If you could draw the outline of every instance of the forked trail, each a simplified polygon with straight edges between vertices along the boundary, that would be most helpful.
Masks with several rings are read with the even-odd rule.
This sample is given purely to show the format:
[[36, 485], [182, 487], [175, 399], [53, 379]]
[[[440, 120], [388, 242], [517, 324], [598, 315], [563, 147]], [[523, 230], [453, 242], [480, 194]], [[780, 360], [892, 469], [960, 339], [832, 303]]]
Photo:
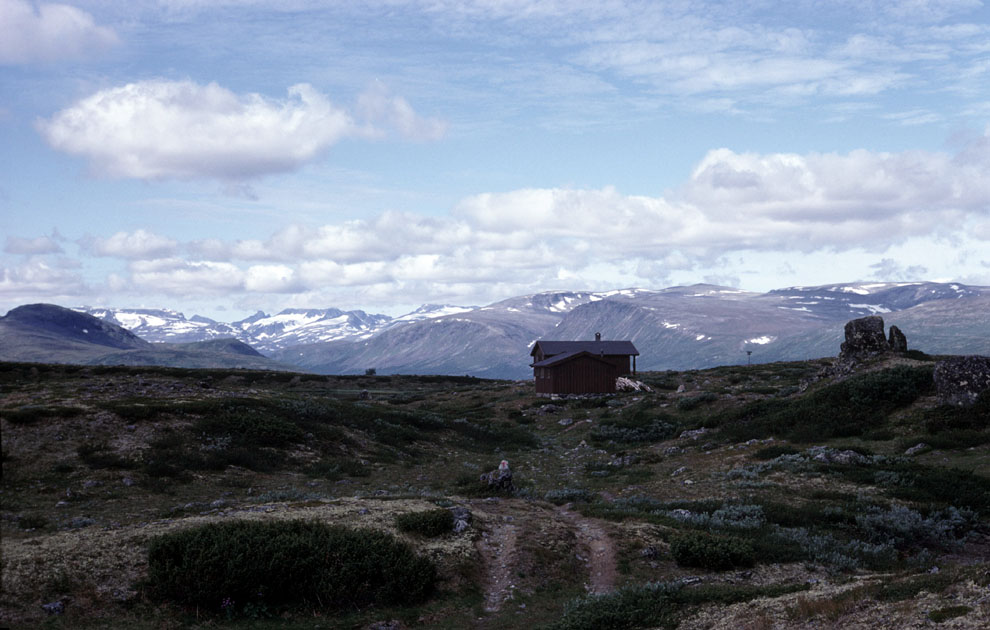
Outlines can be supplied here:
[[599, 522], [562, 507], [552, 509], [527, 504], [524, 510], [511, 499], [496, 503], [474, 504], [472, 508], [481, 522], [482, 535], [476, 541], [475, 546], [484, 564], [486, 578], [485, 593], [485, 609], [489, 612], [499, 611], [505, 602], [513, 598], [518, 574], [522, 563], [519, 539], [521, 532], [533, 530], [536, 524], [529, 521], [533, 519], [544, 521], [552, 519], [573, 533], [576, 544], [570, 552], [582, 559], [587, 569], [585, 588], [590, 593], [605, 593], [614, 589], [617, 578], [616, 554], [612, 540]]

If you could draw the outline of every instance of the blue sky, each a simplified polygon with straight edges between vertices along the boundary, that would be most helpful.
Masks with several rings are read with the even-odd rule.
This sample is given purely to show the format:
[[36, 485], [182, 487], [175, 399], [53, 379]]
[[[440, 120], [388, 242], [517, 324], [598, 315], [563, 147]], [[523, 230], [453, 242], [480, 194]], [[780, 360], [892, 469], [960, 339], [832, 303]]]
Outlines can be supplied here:
[[836, 282], [938, 280], [990, 285], [990, 8], [978, 0], [677, 2], [483, 0], [346, 2], [203, 0], [41, 2], [0, 0], [0, 312], [28, 302], [129, 307], [170, 307], [230, 321], [257, 310], [332, 306], [398, 314], [425, 303], [483, 304], [514, 295], [553, 289], [609, 289], [709, 282], [756, 290]]

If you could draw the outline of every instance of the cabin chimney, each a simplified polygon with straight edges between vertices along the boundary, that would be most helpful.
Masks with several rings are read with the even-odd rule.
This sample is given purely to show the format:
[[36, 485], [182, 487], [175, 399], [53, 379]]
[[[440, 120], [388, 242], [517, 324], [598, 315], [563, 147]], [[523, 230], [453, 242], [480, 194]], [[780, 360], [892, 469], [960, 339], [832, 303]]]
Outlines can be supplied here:
[[600, 342], [601, 340], [601, 334], [600, 332], [596, 332], [595, 335], [595, 340], [596, 342]]

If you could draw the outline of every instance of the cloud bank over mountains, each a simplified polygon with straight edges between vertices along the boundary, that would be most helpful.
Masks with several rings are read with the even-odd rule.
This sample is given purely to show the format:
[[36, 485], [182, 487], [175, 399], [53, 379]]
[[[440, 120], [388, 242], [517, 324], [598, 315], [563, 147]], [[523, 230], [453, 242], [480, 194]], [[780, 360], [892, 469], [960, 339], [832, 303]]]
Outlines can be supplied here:
[[[872, 252], [876, 277], [905, 280], [912, 273], [939, 268], [929, 257], [907, 267], [882, 254], [891, 247], [934, 235], [963, 255], [968, 247], [986, 250], [990, 220], [990, 143], [987, 135], [975, 136], [954, 154], [917, 151], [882, 153], [859, 150], [844, 154], [755, 154], [716, 149], [704, 156], [683, 185], [661, 197], [626, 195], [615, 189], [526, 189], [468, 196], [441, 217], [394, 211], [371, 218], [316, 226], [290, 223], [264, 240], [211, 238], [184, 242], [142, 229], [86, 237], [77, 245], [90, 255], [122, 261], [124, 268], [107, 276], [106, 283], [117, 291], [175, 296], [290, 294], [312, 298], [342, 289], [373, 302], [425, 293], [454, 298], [479, 297], [477, 286], [504, 283], [506, 291], [536, 290], [580, 277], [589, 283], [619, 277], [637, 285], [664, 285], [675, 270], [717, 269], [725, 257], [748, 252], [791, 252], [809, 255], [839, 255], [856, 250]], [[71, 296], [77, 275], [52, 269], [36, 255], [59, 252], [50, 238], [8, 238], [6, 252], [24, 254], [22, 266], [5, 270], [0, 289], [11, 300], [41, 287]]]
[[558, 288], [599, 290], [711, 282], [760, 291], [780, 286], [859, 280], [947, 280], [990, 285], [990, 6], [978, 0], [897, 0], [778, 3], [603, 1], [373, 0], [359, 3], [163, 0], [108, 3], [101, 0], [0, 0], [0, 160], [9, 166], [0, 177], [0, 307], [40, 300], [152, 306], [184, 300], [186, 310], [324, 307], [399, 309], [427, 302], [488, 303], [504, 297]]

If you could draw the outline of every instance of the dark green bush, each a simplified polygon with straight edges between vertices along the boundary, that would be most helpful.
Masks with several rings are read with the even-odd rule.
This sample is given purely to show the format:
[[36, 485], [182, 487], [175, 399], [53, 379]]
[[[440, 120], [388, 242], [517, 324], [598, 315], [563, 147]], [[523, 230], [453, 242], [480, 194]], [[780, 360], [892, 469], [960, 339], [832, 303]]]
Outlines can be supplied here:
[[255, 411], [241, 410], [207, 417], [196, 423], [195, 430], [210, 436], [230, 436], [236, 444], [246, 446], [258, 446], [281, 447], [302, 441], [305, 434], [300, 427], [278, 416], [267, 413], [263, 410]]
[[628, 586], [603, 595], [591, 595], [574, 600], [566, 606], [560, 620], [546, 627], [546, 630], [615, 630], [666, 626], [671, 623], [678, 607], [673, 597], [682, 587], [676, 584], [660, 583], [651, 583], [640, 586]]
[[70, 406], [56, 406], [50, 407], [35, 405], [30, 405], [19, 408], [0, 411], [0, 417], [14, 424], [28, 425], [33, 424], [45, 418], [68, 418], [80, 415], [85, 411], [82, 408]]
[[937, 434], [944, 431], [961, 430], [967, 430], [978, 431], [990, 428], [990, 390], [982, 393], [974, 404], [967, 406], [959, 406], [945, 405], [926, 411], [925, 418], [925, 427], [928, 433]]
[[437, 577], [436, 567], [429, 559], [417, 556], [410, 547], [386, 533], [368, 530], [355, 530], [314, 521], [237, 521], [211, 524], [158, 536], [151, 541], [149, 548], [147, 590], [152, 597], [219, 613], [222, 609], [267, 606], [272, 607], [303, 606], [315, 609], [352, 609], [372, 605], [388, 606], [414, 604], [424, 600], [432, 593]]
[[599, 424], [591, 431], [590, 438], [597, 443], [603, 443], [611, 441], [622, 443], [656, 442], [665, 440], [674, 436], [677, 431], [672, 416], [663, 412], [658, 412], [645, 408], [641, 408], [616, 418], [606, 418], [602, 416]]
[[956, 578], [947, 573], [928, 574], [897, 581], [887, 581], [871, 586], [869, 590], [871, 596], [880, 601], [905, 601], [916, 597], [920, 592], [925, 591], [936, 594], [942, 592], [955, 582]]
[[363, 464], [358, 460], [345, 457], [334, 457], [326, 456], [307, 467], [306, 472], [310, 476], [333, 480], [339, 479], [346, 475], [352, 477], [365, 477], [370, 476], [371, 472], [368, 467]]
[[711, 603], [726, 605], [762, 597], [774, 597], [809, 589], [809, 584], [773, 584], [762, 586], [742, 586], [714, 584], [688, 588], [677, 582], [665, 583], [651, 583], [635, 586], [627, 586], [603, 595], [590, 595], [573, 600], [567, 604], [561, 617], [557, 622], [545, 627], [545, 630], [617, 630], [660, 627], [665, 628], [675, 627], [680, 613], [689, 607]]
[[973, 610], [971, 607], [963, 605], [959, 605], [955, 606], [951, 606], [931, 611], [928, 615], [929, 619], [935, 623], [941, 623], [950, 619], [968, 614]]
[[431, 538], [443, 535], [452, 531], [454, 524], [453, 514], [450, 510], [443, 508], [401, 514], [395, 517], [395, 523], [397, 528], [405, 533], [416, 534]]
[[676, 408], [680, 411], [691, 411], [705, 404], [708, 404], [718, 399], [717, 395], [711, 392], [704, 392], [695, 396], [681, 398], [676, 404]]
[[138, 463], [123, 457], [118, 454], [106, 443], [97, 444], [85, 443], [76, 448], [77, 454], [84, 463], [93, 469], [130, 469], [138, 467]]
[[859, 375], [797, 398], [755, 401], [735, 410], [723, 413], [708, 423], [722, 427], [722, 435], [726, 440], [737, 442], [774, 436], [798, 442], [810, 442], [839, 437], [858, 436], [881, 427], [891, 413], [914, 402], [920, 396], [933, 392], [932, 366], [901, 367]]
[[752, 544], [744, 539], [731, 536], [714, 535], [699, 531], [675, 533], [670, 542], [671, 553], [678, 565], [718, 571], [731, 569], [735, 567], [749, 567], [755, 565], [755, 556]]
[[575, 502], [590, 502], [595, 496], [585, 488], [562, 488], [548, 491], [544, 496], [545, 500], [558, 505]]

